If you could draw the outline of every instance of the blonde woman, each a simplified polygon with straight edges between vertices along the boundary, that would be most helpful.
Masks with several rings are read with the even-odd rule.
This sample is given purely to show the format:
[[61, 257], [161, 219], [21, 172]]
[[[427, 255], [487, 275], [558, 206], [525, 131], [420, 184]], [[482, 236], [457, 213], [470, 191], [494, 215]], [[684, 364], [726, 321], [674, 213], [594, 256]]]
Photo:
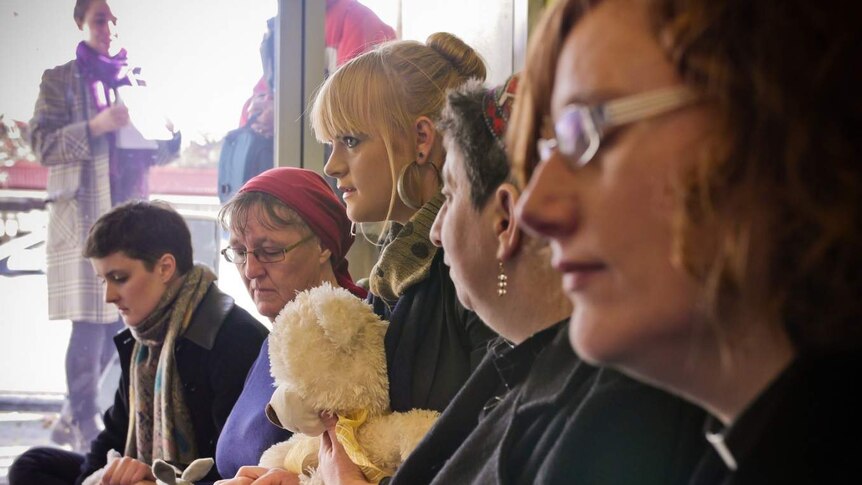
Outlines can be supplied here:
[[332, 146], [332, 153], [325, 167], [326, 174], [337, 179], [350, 219], [355, 223], [387, 221], [394, 223], [370, 278], [371, 304], [391, 324], [386, 343], [391, 402], [394, 412], [418, 408], [443, 410], [483, 355], [486, 341], [492, 334], [478, 318], [460, 305], [443, 261], [444, 255], [429, 239], [430, 228], [442, 202], [440, 170], [446, 156], [435, 124], [445, 102], [445, 91], [472, 78], [485, 78], [485, 65], [474, 50], [449, 33], [436, 33], [423, 42], [401, 41], [386, 44], [343, 65], [322, 86], [312, 108], [312, 125], [319, 140]]
[[[442, 204], [440, 171], [446, 157], [441, 137], [435, 126], [445, 103], [446, 91], [472, 78], [485, 79], [485, 64], [473, 49], [449, 33], [435, 33], [424, 42], [401, 41], [385, 44], [343, 65], [323, 84], [312, 108], [312, 123], [317, 138], [333, 147], [324, 172], [337, 179], [347, 207], [348, 217], [356, 223], [387, 221], [393, 223], [380, 256], [370, 275], [370, 301], [378, 313], [390, 322], [386, 343], [392, 409], [401, 412], [415, 407], [443, 411], [484, 355], [487, 340], [494, 335], [476, 316], [461, 305], [444, 263], [444, 250], [435, 247], [429, 237], [430, 228]], [[323, 456], [320, 465], [325, 469], [328, 462]], [[326, 483], [338, 483], [334, 478]]]

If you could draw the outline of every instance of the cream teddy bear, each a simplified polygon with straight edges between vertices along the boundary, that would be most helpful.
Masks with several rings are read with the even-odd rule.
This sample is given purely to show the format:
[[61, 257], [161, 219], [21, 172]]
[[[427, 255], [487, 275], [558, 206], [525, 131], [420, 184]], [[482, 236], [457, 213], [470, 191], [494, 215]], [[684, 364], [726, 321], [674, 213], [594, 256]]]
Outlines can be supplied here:
[[359, 465], [368, 480], [375, 483], [392, 474], [421, 440], [439, 415], [434, 411], [414, 410], [404, 413], [392, 413], [389, 407], [388, 380], [384, 344], [387, 323], [379, 319], [370, 306], [346, 290], [325, 285], [299, 293], [295, 299], [286, 305], [274, 322], [269, 342], [271, 369], [277, 387], [267, 408], [267, 414], [274, 423], [295, 433], [289, 440], [275, 445], [262, 454], [260, 466], [283, 468], [301, 475], [301, 483], [319, 484], [323, 482], [316, 474], [320, 436], [325, 430], [319, 416], [322, 411], [334, 412], [339, 417], [336, 434], [353, 462]]

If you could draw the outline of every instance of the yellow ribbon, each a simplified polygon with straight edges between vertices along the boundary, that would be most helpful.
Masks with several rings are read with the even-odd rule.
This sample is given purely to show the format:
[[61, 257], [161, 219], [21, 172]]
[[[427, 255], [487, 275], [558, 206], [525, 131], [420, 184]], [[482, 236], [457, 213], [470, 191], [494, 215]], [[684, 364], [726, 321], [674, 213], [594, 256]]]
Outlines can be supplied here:
[[336, 427], [336, 436], [338, 440], [344, 448], [351, 461], [359, 467], [368, 481], [377, 484], [384, 478], [394, 475], [394, 471], [384, 471], [372, 462], [367, 456], [364, 450], [356, 437], [356, 431], [367, 419], [369, 410], [365, 409], [355, 412], [349, 413], [345, 415], [338, 415], [338, 421]]
[[[336, 427], [336, 437], [343, 447], [351, 461], [358, 466], [368, 481], [377, 484], [384, 478], [394, 475], [394, 471], [384, 471], [372, 462], [367, 456], [363, 448], [358, 441], [356, 434], [357, 429], [367, 420], [368, 410], [362, 410], [339, 415]], [[303, 440], [300, 446], [295, 446], [290, 449], [284, 460], [285, 469], [292, 473], [299, 474], [306, 473], [312, 457], [316, 452], [317, 443], [312, 440]]]

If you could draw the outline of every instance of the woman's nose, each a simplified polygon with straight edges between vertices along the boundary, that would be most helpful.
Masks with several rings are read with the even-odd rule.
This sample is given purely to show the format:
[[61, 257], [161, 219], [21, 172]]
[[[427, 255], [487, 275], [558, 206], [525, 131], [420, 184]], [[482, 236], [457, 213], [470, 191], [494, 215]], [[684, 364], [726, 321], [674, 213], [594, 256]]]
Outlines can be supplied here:
[[338, 152], [338, 148], [333, 145], [333, 149], [324, 167], [324, 173], [329, 176], [337, 179], [343, 177], [346, 173], [347, 166], [343, 161], [341, 156]]
[[430, 232], [430, 239], [433, 244], [438, 247], [442, 247], [441, 231], [441, 227], [444, 222], [446, 207], [445, 203], [438, 213], [432, 225]]
[[576, 176], [558, 153], [554, 152], [547, 160], [537, 166], [517, 207], [518, 218], [527, 231], [541, 237], [552, 238], [574, 234], [580, 221]]
[[104, 284], [104, 295], [106, 303], [116, 303], [118, 300], [118, 292], [114, 289], [112, 285], [108, 284]]
[[247, 258], [241, 270], [245, 273], [246, 278], [250, 280], [258, 278], [265, 274], [265, 269], [263, 264], [259, 262], [255, 254], [251, 252], [247, 253]]

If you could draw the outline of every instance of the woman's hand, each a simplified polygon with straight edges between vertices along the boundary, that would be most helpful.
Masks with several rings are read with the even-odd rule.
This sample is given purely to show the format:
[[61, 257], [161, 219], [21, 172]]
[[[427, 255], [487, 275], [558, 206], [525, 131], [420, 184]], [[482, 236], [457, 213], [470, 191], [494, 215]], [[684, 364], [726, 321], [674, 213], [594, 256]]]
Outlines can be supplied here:
[[124, 457], [116, 459], [109, 463], [103, 476], [100, 483], [102, 485], [135, 485], [142, 481], [147, 481], [154, 482], [155, 478], [152, 473], [150, 466], [136, 459], [129, 457]]
[[106, 133], [113, 132], [129, 123], [129, 116], [128, 109], [125, 105], [119, 104], [115, 104], [108, 107], [99, 113], [88, 122], [90, 132], [91, 136], [96, 137], [100, 136]]
[[270, 468], [255, 466], [243, 466], [238, 471], [235, 477], [231, 479], [217, 481], [214, 485], [299, 485], [299, 479], [298, 475], [276, 468]]
[[354, 485], [358, 484], [365, 485], [371, 483], [366, 481], [359, 467], [351, 461], [343, 447], [337, 439], [335, 431], [335, 426], [337, 422], [337, 417], [321, 412], [321, 418], [326, 425], [327, 430], [321, 437], [321, 444], [319, 452], [319, 461], [318, 472], [326, 485]]

